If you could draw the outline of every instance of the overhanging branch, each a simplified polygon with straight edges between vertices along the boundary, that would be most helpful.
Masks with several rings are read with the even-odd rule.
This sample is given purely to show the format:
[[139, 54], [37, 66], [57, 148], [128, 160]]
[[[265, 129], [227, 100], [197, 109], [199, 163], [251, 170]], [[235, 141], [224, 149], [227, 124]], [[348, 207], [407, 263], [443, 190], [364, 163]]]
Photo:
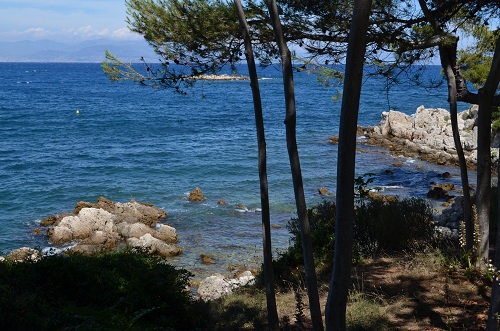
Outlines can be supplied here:
[[[479, 104], [479, 94], [477, 93], [470, 92], [467, 87], [465, 79], [458, 72], [456, 76], [457, 94], [457, 100], [463, 102], [471, 104]], [[494, 95], [492, 103], [493, 106], [500, 106], [500, 95]]]

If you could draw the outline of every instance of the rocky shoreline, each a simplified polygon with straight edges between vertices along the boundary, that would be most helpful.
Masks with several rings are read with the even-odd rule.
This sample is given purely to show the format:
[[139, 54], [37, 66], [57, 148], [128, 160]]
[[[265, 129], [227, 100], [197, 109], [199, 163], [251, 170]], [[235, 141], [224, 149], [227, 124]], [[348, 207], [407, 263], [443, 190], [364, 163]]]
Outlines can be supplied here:
[[[41, 250], [25, 247], [13, 250], [4, 257], [0, 255], [0, 261], [22, 261], [26, 260], [37, 261], [47, 255], [72, 253], [87, 254], [102, 252], [110, 252], [127, 248], [165, 257], [171, 257], [181, 255], [184, 250], [177, 246], [177, 230], [164, 222], [167, 217], [167, 212], [148, 203], [143, 203], [132, 200], [126, 203], [114, 202], [104, 197], [99, 197], [95, 204], [83, 201], [77, 202], [73, 212], [50, 215], [40, 221], [40, 227], [34, 230], [35, 235], [45, 236], [47, 242], [52, 247]], [[236, 288], [254, 283], [255, 277], [250, 270], [241, 270], [231, 278], [227, 278], [220, 274], [216, 274], [206, 278], [199, 283], [195, 297], [204, 301], [213, 300], [230, 293]], [[189, 193], [188, 200], [195, 203], [205, 201], [202, 191], [198, 187]], [[200, 256], [203, 264], [203, 256]]]
[[[422, 159], [427, 162], [442, 165], [459, 166], [458, 158], [454, 142], [450, 114], [447, 110], [440, 108], [427, 108], [420, 106], [412, 116], [393, 110], [382, 113], [380, 122], [377, 126], [358, 127], [358, 144], [385, 147], [391, 154]], [[463, 219], [462, 199], [461, 192], [452, 193], [457, 191], [452, 183], [445, 183], [438, 185], [434, 183], [428, 191], [427, 197], [435, 201], [442, 201], [441, 207], [436, 212], [435, 219], [437, 232], [449, 238], [458, 240], [459, 235], [460, 223]], [[477, 121], [478, 105], [473, 105], [467, 109], [457, 114], [460, 138], [468, 168], [476, 170], [477, 160]], [[498, 161], [498, 149], [500, 145], [500, 134], [492, 133], [491, 145], [492, 165]], [[329, 138], [332, 144], [338, 144], [338, 137], [334, 136]], [[491, 171], [496, 172], [496, 166]], [[495, 178], [493, 184], [497, 185]], [[445, 173], [442, 178], [447, 178]]]
[[[441, 108], [427, 108], [420, 106], [413, 115], [407, 115], [401, 112], [392, 110], [387, 112], [383, 112], [379, 124], [375, 126], [363, 127], [358, 128], [359, 144], [371, 145], [385, 147], [392, 153], [409, 157], [417, 157], [425, 161], [436, 164], [458, 166], [458, 158], [454, 143], [450, 117], [450, 113], [446, 110]], [[468, 167], [475, 170], [477, 159], [477, 105], [474, 105], [458, 114], [458, 126], [462, 145]], [[500, 135], [492, 135], [492, 149], [493, 163], [499, 158], [497, 150], [500, 144]], [[331, 137], [330, 140], [333, 144], [338, 142], [338, 137]]]

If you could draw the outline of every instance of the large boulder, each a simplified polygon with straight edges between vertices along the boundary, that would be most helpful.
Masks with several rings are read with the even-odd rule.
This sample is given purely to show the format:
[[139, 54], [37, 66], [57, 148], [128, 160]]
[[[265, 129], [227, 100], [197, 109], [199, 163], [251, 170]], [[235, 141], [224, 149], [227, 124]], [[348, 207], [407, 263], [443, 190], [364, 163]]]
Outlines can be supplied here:
[[117, 223], [123, 222], [127, 222], [131, 223], [140, 222], [150, 226], [155, 226], [160, 221], [167, 218], [167, 214], [164, 210], [147, 203], [142, 203], [132, 200], [126, 203], [114, 202], [103, 197], [99, 197], [96, 203], [92, 204], [87, 202], [78, 202], [73, 213], [78, 214], [82, 208], [93, 208], [102, 209], [114, 215], [115, 215]]
[[168, 225], [164, 224], [157, 225], [157, 226], [152, 234], [155, 238], [162, 240], [168, 243], [177, 243], [178, 239], [177, 236], [176, 229]]
[[105, 233], [111, 233], [114, 229], [114, 215], [102, 209], [90, 208], [82, 208], [77, 216], [67, 216], [62, 219], [57, 226], [55, 226], [51, 235], [50, 236], [50, 241], [54, 243], [59, 243], [88, 238], [96, 231], [101, 231]]
[[151, 254], [155, 254], [166, 257], [171, 256], [176, 256], [182, 253], [182, 250], [176, 246], [172, 244], [167, 243], [159, 239], [155, 238], [150, 234], [146, 234], [138, 238], [131, 238], [127, 239], [127, 244], [134, 248], [138, 248], [147, 252]]
[[159, 221], [166, 218], [168, 216], [164, 210], [148, 204], [139, 203], [133, 200], [126, 203], [116, 203], [115, 206], [114, 213], [120, 221], [131, 223], [140, 222], [145, 224], [153, 228], [157, 223]]
[[397, 137], [410, 138], [413, 126], [413, 119], [409, 116], [401, 112], [390, 110], [392, 111], [382, 113], [382, 118], [379, 125], [382, 135], [391, 135]]
[[147, 233], [151, 234], [154, 230], [150, 227], [142, 223], [133, 223], [123, 222], [118, 224], [117, 225], [117, 231], [123, 238], [140, 237]]
[[198, 298], [204, 301], [208, 301], [215, 300], [233, 292], [237, 288], [248, 285], [253, 285], [255, 281], [255, 277], [253, 275], [250, 271], [245, 271], [237, 278], [229, 279], [220, 274], [216, 274], [208, 277], [200, 282], [197, 292]]

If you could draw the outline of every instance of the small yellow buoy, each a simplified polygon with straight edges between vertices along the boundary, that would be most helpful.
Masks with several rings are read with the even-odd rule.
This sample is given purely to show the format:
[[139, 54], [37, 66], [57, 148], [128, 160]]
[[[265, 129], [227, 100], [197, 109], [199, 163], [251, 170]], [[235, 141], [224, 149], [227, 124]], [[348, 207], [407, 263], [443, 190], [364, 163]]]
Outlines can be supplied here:
[[76, 110], [76, 114], [79, 115], [80, 113], [80, 111], [78, 110]]

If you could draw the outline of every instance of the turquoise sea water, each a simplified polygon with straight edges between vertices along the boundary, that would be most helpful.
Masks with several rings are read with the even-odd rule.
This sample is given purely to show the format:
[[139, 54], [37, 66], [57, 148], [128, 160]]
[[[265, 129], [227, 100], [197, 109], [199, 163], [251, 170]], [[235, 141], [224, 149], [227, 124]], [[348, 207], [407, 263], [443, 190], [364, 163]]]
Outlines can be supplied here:
[[[31, 230], [47, 215], [71, 211], [78, 200], [95, 202], [99, 196], [123, 202], [133, 199], [152, 203], [166, 210], [169, 215], [167, 222], [177, 228], [180, 246], [185, 250], [182, 256], [172, 259], [172, 263], [188, 268], [199, 275], [226, 270], [228, 265], [253, 265], [260, 262], [261, 230], [260, 213], [236, 211], [236, 204], [245, 204], [249, 209], [260, 208], [255, 125], [251, 93], [248, 81], [230, 81], [200, 82], [185, 96], [168, 91], [154, 90], [128, 82], [111, 82], [103, 73], [99, 64], [43, 63], [0, 63], [0, 251], [5, 252], [22, 246], [43, 247], [48, 246], [43, 237], [31, 235]], [[316, 191], [322, 185], [335, 193], [337, 148], [329, 143], [329, 137], [338, 133], [341, 102], [332, 100], [337, 88], [321, 86], [314, 76], [302, 72], [295, 75], [298, 120], [297, 135], [307, 201], [310, 206], [322, 199]], [[281, 73], [275, 66], [260, 70], [265, 122], [268, 153], [268, 169], [274, 249], [284, 249], [288, 243], [287, 221], [294, 215], [293, 191], [286, 147]], [[386, 193], [402, 195], [425, 196], [431, 181], [438, 181], [438, 175], [446, 170], [456, 174], [459, 170], [435, 166], [416, 160], [394, 156], [375, 148], [363, 147], [357, 158], [357, 174], [374, 173], [375, 184], [384, 187]], [[359, 125], [376, 125], [380, 119], [380, 113], [391, 108], [411, 114], [421, 105], [446, 108], [446, 85], [433, 89], [411, 85], [394, 86], [386, 95], [383, 79], [368, 78], [364, 81]], [[207, 200], [203, 203], [188, 203], [186, 194], [196, 187], [201, 188]], [[199, 262], [199, 253], [212, 254], [218, 264], [206, 266]], [[425, 74], [439, 80], [439, 67], [431, 67]], [[227, 205], [217, 205], [219, 199], [227, 201]], [[452, 180], [459, 185], [459, 179], [456, 175]]]

